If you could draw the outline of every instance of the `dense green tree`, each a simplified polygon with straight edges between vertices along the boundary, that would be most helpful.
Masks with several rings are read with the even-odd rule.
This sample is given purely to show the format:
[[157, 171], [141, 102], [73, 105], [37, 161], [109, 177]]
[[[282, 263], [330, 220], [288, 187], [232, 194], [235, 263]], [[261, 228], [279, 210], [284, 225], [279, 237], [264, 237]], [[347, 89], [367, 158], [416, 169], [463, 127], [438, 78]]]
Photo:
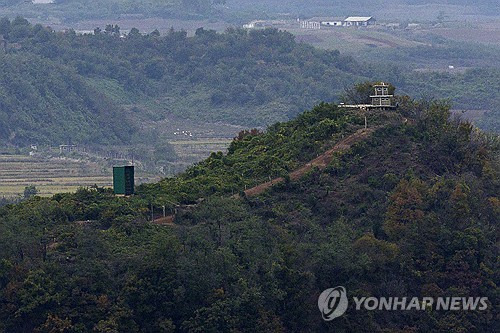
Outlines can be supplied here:
[[30, 186], [25, 187], [24, 192], [24, 198], [26, 199], [36, 195], [37, 193], [38, 195], [38, 190], [34, 185], [30, 185]]

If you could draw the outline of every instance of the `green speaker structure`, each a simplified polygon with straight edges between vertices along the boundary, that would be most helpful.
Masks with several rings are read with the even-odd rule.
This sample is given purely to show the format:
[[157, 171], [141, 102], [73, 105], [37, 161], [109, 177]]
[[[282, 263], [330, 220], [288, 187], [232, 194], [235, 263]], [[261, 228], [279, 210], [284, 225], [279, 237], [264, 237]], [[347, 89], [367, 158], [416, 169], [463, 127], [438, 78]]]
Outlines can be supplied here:
[[134, 166], [121, 166], [117, 167], [113, 167], [113, 183], [114, 193], [118, 195], [130, 195], [134, 194]]

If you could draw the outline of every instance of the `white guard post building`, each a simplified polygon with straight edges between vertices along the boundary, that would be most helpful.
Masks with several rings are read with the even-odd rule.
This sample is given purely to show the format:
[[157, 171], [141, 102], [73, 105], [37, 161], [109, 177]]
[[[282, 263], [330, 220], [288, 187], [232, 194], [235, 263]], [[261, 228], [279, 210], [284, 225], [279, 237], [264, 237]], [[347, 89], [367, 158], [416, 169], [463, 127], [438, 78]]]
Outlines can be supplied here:
[[394, 107], [394, 95], [389, 94], [389, 84], [382, 82], [382, 83], [374, 85], [374, 95], [371, 95], [372, 104], [371, 107], [392, 108]]
[[390, 84], [382, 82], [374, 85], [373, 95], [370, 95], [371, 100], [371, 104], [341, 104], [337, 106], [344, 108], [351, 108], [367, 110], [388, 110], [396, 108], [394, 97], [394, 95], [390, 94]]

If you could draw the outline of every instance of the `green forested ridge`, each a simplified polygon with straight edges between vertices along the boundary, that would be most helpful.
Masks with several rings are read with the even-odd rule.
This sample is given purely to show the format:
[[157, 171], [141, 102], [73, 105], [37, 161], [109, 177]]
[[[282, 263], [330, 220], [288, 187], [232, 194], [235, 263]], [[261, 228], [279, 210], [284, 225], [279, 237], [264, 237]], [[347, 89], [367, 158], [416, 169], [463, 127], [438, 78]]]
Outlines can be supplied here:
[[[39, 25], [31, 26], [25, 19], [17, 18], [11, 22], [5, 18], [0, 21], [0, 33], [8, 40], [7, 53], [1, 55], [0, 118], [2, 140], [15, 144], [24, 144], [35, 141], [57, 143], [69, 136], [76, 142], [109, 143], [121, 138], [127, 140], [150, 140], [143, 132], [131, 136], [144, 121], [157, 121], [173, 116], [193, 122], [224, 122], [248, 127], [263, 126], [293, 118], [313, 103], [336, 100], [345, 87], [367, 78], [392, 81], [401, 92], [433, 98], [450, 98], [462, 108], [492, 110], [478, 122], [484, 128], [498, 132], [499, 71], [494, 68], [474, 69], [461, 74], [431, 73], [416, 73], [402, 67], [388, 63], [384, 66], [362, 64], [336, 51], [322, 51], [296, 42], [291, 34], [275, 30], [247, 31], [231, 29], [221, 35], [200, 28], [194, 37], [187, 37], [185, 31], [172, 31], [162, 37], [155, 31], [143, 36], [136, 28], [125, 38], [119, 38], [119, 27], [109, 25], [95, 35], [80, 36], [71, 31], [64, 33], [56, 33]], [[9, 77], [15, 77], [16, 85], [11, 85]]]
[[22, 144], [37, 143], [50, 143], [54, 144], [73, 143], [129, 143], [131, 134], [135, 131], [134, 126], [126, 119], [121, 119], [121, 109], [115, 105], [103, 94], [90, 86], [74, 71], [66, 67], [31, 54], [14, 55], [8, 54], [0, 57], [0, 139], [4, 141]]
[[[325, 170], [312, 170], [299, 181], [286, 181], [257, 198], [231, 198], [232, 190], [280, 175], [304, 163], [363, 125], [363, 113], [349, 113], [329, 104], [320, 105], [289, 122], [273, 125], [264, 134], [257, 131], [241, 132], [226, 155], [215, 154], [174, 179], [167, 179], [157, 184], [140, 186], [134, 198], [116, 198], [109, 191], [97, 189], [45, 198], [35, 197], [20, 204], [0, 208], [0, 332], [55, 332], [160, 332], [272, 332], [334, 331], [339, 332], [494, 332], [498, 324], [498, 300], [497, 225], [499, 213], [498, 137], [483, 134], [468, 124], [451, 119], [448, 105], [435, 102], [417, 102], [402, 98], [397, 113], [368, 113], [368, 126], [378, 129], [369, 138], [336, 157]], [[441, 296], [488, 297], [489, 308], [484, 311], [354, 311], [352, 303], [345, 315], [329, 323], [323, 321], [317, 307], [317, 297], [322, 290], [339, 285], [345, 286], [350, 296]], [[151, 203], [172, 207], [172, 201], [189, 205], [198, 196], [205, 198], [198, 205], [179, 210], [173, 227], [157, 226], [146, 221]]]

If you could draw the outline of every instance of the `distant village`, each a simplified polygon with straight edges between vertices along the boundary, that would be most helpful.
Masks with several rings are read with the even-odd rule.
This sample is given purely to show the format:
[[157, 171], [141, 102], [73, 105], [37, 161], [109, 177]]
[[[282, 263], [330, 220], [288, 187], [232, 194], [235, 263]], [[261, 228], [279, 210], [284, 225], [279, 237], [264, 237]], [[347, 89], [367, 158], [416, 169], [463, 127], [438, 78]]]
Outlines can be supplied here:
[[[332, 29], [346, 27], [367, 27], [376, 25], [394, 29], [403, 28], [402, 24], [398, 22], [382, 23], [378, 23], [374, 17], [370, 16], [350, 16], [348, 17], [315, 17], [307, 19], [301, 19], [299, 18], [295, 20], [287, 19], [265, 20], [255, 20], [243, 25], [244, 29], [280, 28], [296, 28], [312, 30], [328, 29]], [[419, 28], [420, 24], [416, 23], [409, 23], [404, 26], [404, 28], [411, 29]]]

